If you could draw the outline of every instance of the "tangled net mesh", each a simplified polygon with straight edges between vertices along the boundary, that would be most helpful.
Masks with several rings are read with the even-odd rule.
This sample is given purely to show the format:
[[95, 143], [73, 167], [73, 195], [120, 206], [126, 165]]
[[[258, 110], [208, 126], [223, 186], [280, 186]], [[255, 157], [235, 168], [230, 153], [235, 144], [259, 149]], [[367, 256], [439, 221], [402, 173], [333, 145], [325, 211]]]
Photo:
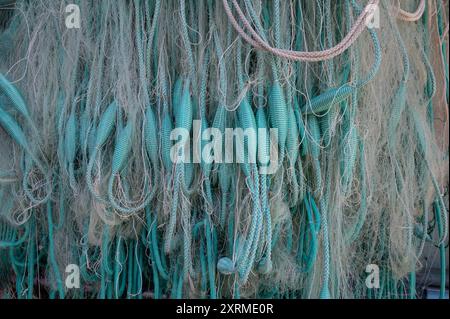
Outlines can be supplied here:
[[[425, 249], [439, 250], [445, 270], [448, 218], [448, 0], [360, 1], [173, 0], [169, 1], [73, 1], [79, 8], [80, 28], [67, 28], [66, 1], [2, 1], [0, 7], [0, 294], [2, 298], [406, 298], [419, 296], [415, 278], [429, 267], [423, 257]], [[200, 121], [202, 135], [205, 129], [244, 128], [254, 122], [258, 128], [276, 128], [284, 137], [276, 141], [280, 161], [273, 175], [259, 174], [260, 163], [226, 163], [219, 160], [181, 163], [170, 162], [170, 129], [186, 126], [193, 138], [192, 120]], [[364, 30], [339, 56], [314, 62], [297, 61], [295, 53], [286, 58], [276, 54], [289, 51], [323, 52], [339, 43], [351, 30], [367, 3], [378, 3], [379, 27]], [[275, 50], [248, 41], [231, 22], [222, 3], [226, 4], [248, 37], [253, 37], [239, 13], [240, 9], [258, 36]], [[366, 286], [367, 266], [373, 264], [380, 268], [380, 286], [374, 290]], [[81, 289], [71, 289], [67, 282], [68, 265], [79, 267]], [[412, 12], [424, 4], [424, 10], [415, 21], [404, 21], [401, 12]], [[188, 151], [192, 157], [196, 147], [204, 152], [206, 142], [202, 140]], [[257, 154], [265, 150], [258, 140]]]

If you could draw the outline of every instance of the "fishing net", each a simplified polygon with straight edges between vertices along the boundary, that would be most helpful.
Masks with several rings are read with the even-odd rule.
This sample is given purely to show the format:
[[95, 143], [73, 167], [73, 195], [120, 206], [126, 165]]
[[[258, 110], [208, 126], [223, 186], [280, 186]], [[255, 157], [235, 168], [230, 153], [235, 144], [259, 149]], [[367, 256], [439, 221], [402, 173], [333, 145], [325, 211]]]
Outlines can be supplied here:
[[[435, 0], [381, 1], [224, 0], [118, 1], [0, 1], [0, 292], [2, 298], [414, 298], [422, 294], [416, 287], [416, 275], [428, 271], [423, 258], [425, 250], [438, 251], [441, 261], [441, 297], [445, 291], [448, 220], [448, 1]], [[216, 141], [232, 129], [251, 130], [258, 139], [246, 134], [241, 141], [244, 149]], [[278, 157], [269, 173], [262, 171], [270, 165], [263, 159], [274, 153]], [[189, 139], [180, 141], [174, 129], [184, 129]], [[278, 134], [273, 140], [259, 139], [274, 130]], [[184, 161], [173, 160], [183, 149]]]

